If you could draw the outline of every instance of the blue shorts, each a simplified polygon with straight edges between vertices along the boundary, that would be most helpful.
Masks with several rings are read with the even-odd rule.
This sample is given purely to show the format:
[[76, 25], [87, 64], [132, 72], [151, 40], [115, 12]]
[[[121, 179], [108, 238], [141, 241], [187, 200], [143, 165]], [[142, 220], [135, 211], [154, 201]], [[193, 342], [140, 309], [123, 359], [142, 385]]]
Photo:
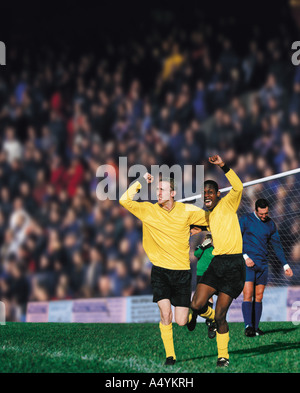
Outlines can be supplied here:
[[262, 266], [253, 265], [255, 266], [251, 267], [246, 266], [246, 283], [247, 281], [254, 282], [256, 286], [257, 285], [267, 285], [268, 279], [268, 266]]

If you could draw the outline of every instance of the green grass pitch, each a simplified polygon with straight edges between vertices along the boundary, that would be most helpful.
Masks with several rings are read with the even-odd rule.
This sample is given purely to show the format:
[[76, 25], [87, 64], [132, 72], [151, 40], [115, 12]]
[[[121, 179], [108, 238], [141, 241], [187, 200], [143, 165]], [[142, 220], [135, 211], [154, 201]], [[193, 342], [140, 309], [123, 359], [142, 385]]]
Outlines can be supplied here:
[[165, 355], [160, 335], [158, 324], [109, 324], [47, 323], [10, 323], [0, 326], [0, 373], [7, 373], [52, 373], [85, 373], [89, 372], [106, 373], [179, 373], [223, 372], [238, 373], [295, 373], [300, 371], [300, 327], [288, 322], [265, 322], [260, 325], [261, 329], [265, 331], [266, 335], [252, 338], [245, 337], [243, 323], [230, 323], [230, 341], [229, 345], [230, 365], [227, 369], [216, 369], [217, 352], [216, 340], [207, 338], [207, 329], [204, 323], [197, 324], [195, 331], [190, 333], [185, 327], [180, 327], [174, 324], [174, 338], [177, 361], [175, 365], [167, 368], [163, 365], [165, 359]]

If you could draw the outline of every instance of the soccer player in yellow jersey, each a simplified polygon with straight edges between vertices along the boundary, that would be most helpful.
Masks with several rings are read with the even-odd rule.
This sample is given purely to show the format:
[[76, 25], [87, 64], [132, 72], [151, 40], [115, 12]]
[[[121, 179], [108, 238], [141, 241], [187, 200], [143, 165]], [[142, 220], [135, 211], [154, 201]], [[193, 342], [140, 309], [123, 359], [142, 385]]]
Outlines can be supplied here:
[[[153, 265], [151, 275], [151, 282], [153, 290], [153, 301], [157, 303], [160, 311], [161, 319], [159, 326], [166, 354], [166, 365], [173, 365], [176, 360], [174, 348], [172, 323], [173, 317], [171, 303], [174, 307], [175, 321], [178, 325], [183, 326], [188, 322], [191, 297], [191, 275], [189, 253], [190, 225], [208, 226], [208, 213], [194, 205], [190, 205], [174, 201], [176, 193], [173, 179], [163, 179], [158, 182], [157, 194], [158, 202], [154, 204], [149, 202], [137, 202], [132, 199], [143, 185], [138, 181], [134, 182], [120, 198], [119, 203], [143, 222], [143, 247]], [[153, 182], [153, 176], [146, 172], [142, 181], [146, 185]], [[214, 310], [209, 309], [202, 316], [213, 320]]]
[[220, 156], [216, 155], [209, 158], [209, 162], [222, 168], [232, 187], [228, 194], [221, 199], [217, 183], [210, 180], [205, 181], [204, 186], [204, 203], [209, 212], [209, 229], [212, 235], [214, 243], [213, 258], [208, 268], [203, 275], [201, 281], [197, 285], [195, 293], [192, 300], [191, 307], [193, 311], [193, 317], [188, 326], [189, 330], [193, 330], [190, 325], [194, 328], [196, 324], [194, 315], [205, 313], [208, 299], [218, 291], [218, 297], [215, 309], [215, 319], [217, 326], [217, 331], [216, 335], [217, 341], [218, 355], [217, 366], [222, 367], [229, 365], [229, 356], [228, 352], [229, 332], [228, 324], [226, 320], [227, 312], [233, 299], [239, 296], [244, 287], [246, 270], [245, 263], [242, 253], [242, 237], [237, 212], [242, 197], [243, 185], [237, 175], [222, 160]]

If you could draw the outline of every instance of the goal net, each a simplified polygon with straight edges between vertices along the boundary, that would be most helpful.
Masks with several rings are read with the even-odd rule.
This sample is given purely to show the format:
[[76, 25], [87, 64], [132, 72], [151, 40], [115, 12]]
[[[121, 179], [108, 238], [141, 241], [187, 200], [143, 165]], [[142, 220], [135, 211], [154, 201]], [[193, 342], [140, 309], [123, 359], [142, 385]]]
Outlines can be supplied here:
[[[260, 198], [264, 198], [268, 200], [269, 204], [269, 216], [273, 219], [276, 224], [287, 261], [292, 269], [294, 274], [292, 278], [286, 278], [281, 264], [271, 246], [269, 246], [269, 273], [268, 286], [281, 286], [300, 285], [300, 168], [279, 174], [244, 183], [244, 190], [240, 206], [238, 210], [238, 216], [254, 211], [255, 206], [255, 201]], [[222, 198], [228, 193], [231, 187], [220, 189]], [[189, 197], [181, 200], [182, 202], [191, 201]]]

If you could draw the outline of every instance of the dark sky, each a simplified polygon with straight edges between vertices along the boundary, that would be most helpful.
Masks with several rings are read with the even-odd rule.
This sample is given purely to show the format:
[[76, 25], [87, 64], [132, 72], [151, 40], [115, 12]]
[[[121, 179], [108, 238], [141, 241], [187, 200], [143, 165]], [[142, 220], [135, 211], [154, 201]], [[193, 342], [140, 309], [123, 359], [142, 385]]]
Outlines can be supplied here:
[[93, 1], [89, 0], [78, 2], [68, 0], [38, 1], [26, 1], [21, 2], [12, 0], [7, 5], [0, 5], [0, 40], [10, 39], [14, 36], [21, 36], [25, 39], [39, 39], [45, 42], [53, 40], [63, 35], [69, 39], [88, 40], [108, 35], [123, 37], [131, 34], [135, 34], [141, 29], [151, 28], [153, 23], [153, 14], [158, 10], [165, 12], [171, 12], [173, 16], [172, 22], [188, 27], [192, 21], [214, 20], [216, 15], [233, 16], [241, 21], [241, 31], [247, 27], [257, 23], [273, 29], [278, 28], [278, 22], [287, 16], [288, 11], [287, 0], [274, 1], [266, 0], [239, 1], [227, 0], [210, 1], [196, 0], [180, 0], [175, 1], [165, 0], [140, 1], [128, 0], [103, 0]]
[[[91, 53], [101, 57], [105, 52], [107, 43], [116, 44], [121, 44], [139, 40], [140, 44], [144, 45], [144, 37], [149, 31], [157, 29], [161, 36], [167, 37], [168, 32], [179, 27], [187, 32], [191, 29], [209, 23], [213, 28], [214, 32], [218, 32], [233, 39], [236, 50], [242, 55], [246, 53], [253, 34], [253, 26], [257, 25], [261, 28], [260, 42], [263, 46], [271, 38], [275, 37], [283, 23], [289, 28], [293, 28], [288, 4], [288, 0], [254, 0], [250, 1], [242, 0], [151, 0], [87, 0], [79, 2], [68, 0], [37, 1], [30, 0], [26, 1], [4, 0], [0, 5], [0, 40], [6, 44], [8, 56], [11, 49], [15, 48], [20, 57], [24, 53], [28, 53], [32, 61], [49, 47], [57, 54], [68, 51], [75, 60], [83, 53]], [[221, 25], [220, 17], [226, 18], [230, 17], [234, 18], [238, 25], [235, 29]], [[300, 36], [292, 35], [292, 41], [299, 40]], [[213, 47], [212, 53], [218, 54], [218, 48]], [[1, 74], [9, 70], [2, 69]]]

